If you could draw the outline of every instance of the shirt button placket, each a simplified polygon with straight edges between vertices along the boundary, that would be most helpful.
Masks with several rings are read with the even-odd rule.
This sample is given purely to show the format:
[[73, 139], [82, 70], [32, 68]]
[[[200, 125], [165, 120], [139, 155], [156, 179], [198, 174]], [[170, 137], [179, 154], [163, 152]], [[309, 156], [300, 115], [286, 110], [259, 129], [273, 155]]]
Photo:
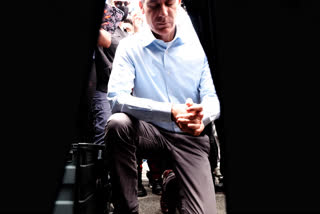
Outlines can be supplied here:
[[[168, 46], [164, 51], [164, 68], [167, 74], [170, 74], [169, 67], [167, 63], [169, 61], [167, 60], [168, 54]], [[171, 93], [171, 91], [167, 83], [168, 79], [167, 81], [168, 76], [167, 78], [166, 74], [164, 78], [166, 79], [166, 89], [169, 102], [173, 101], [172, 100], [170, 95]]]
[[[168, 46], [165, 50], [164, 54], [165, 58], [165, 60], [168, 56], [168, 52], [169, 48]], [[170, 74], [170, 69], [169, 71], [168, 66], [166, 66], [167, 74]], [[166, 63], [167, 63], [167, 62], [166, 61]]]

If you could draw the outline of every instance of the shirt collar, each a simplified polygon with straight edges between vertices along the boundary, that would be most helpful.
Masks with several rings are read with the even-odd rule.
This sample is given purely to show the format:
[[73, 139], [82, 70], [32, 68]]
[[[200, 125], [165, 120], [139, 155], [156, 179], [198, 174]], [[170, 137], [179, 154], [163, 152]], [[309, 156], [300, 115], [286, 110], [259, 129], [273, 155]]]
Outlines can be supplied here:
[[[143, 46], [146, 47], [151, 44], [157, 41], [159, 41], [165, 43], [161, 40], [156, 38], [155, 37], [152, 32], [148, 25], [147, 26], [143, 28], [141, 37], [141, 41]], [[177, 45], [184, 44], [182, 34], [179, 27], [177, 25], [176, 27], [176, 33], [174, 39], [169, 43], [176, 43]]]

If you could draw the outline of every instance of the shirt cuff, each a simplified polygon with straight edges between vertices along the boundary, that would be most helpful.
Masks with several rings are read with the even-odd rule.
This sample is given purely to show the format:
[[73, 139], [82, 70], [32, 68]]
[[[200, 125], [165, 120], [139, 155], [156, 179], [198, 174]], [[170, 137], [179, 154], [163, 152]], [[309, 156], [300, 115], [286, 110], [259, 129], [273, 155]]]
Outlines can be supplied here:
[[172, 104], [170, 103], [160, 103], [159, 106], [158, 104], [156, 109], [154, 109], [155, 118], [156, 116], [157, 118], [157, 120], [163, 122], [168, 122], [172, 121], [172, 116], [171, 118], [172, 112], [171, 114]]

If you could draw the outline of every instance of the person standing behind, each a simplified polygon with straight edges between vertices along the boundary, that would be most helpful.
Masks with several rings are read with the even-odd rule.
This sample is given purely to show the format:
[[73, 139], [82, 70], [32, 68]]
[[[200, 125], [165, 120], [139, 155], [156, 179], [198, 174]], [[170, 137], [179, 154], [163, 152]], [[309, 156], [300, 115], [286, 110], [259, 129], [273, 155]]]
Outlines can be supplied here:
[[216, 93], [207, 59], [199, 40], [194, 40], [183, 28], [176, 25], [177, 10], [182, 0], [141, 0], [139, 4], [142, 11], [145, 15], [148, 26], [129, 38], [121, 39], [116, 53], [108, 86], [108, 99], [113, 113], [107, 122], [105, 142], [111, 167], [112, 190], [114, 198], [115, 214], [139, 214], [139, 208], [137, 194], [137, 154], [143, 158], [170, 158], [179, 186], [179, 202], [178, 209], [181, 214], [216, 214], [216, 200], [209, 160], [210, 145], [209, 138], [206, 132], [208, 125], [220, 115], [220, 104]]
[[[114, 32], [110, 31], [107, 31], [101, 27], [100, 32], [98, 39], [98, 44], [95, 50], [95, 56], [96, 74], [97, 84], [95, 93], [92, 99], [93, 103], [92, 110], [94, 126], [94, 138], [93, 143], [98, 144], [103, 144], [105, 135], [105, 128], [108, 118], [112, 115], [109, 102], [107, 100], [107, 91], [108, 83], [116, 50], [118, 46], [120, 40], [132, 34], [125, 30], [127, 26], [124, 24], [128, 24], [126, 20], [130, 20], [128, 14], [130, 1], [124, 0], [126, 1], [119, 1], [112, 1], [110, 5], [114, 6], [123, 11], [124, 14], [121, 21], [116, 28]], [[133, 24], [132, 29], [133, 34], [139, 31], [141, 24], [142, 26], [143, 21], [140, 14], [134, 13], [132, 23]], [[142, 197], [147, 195], [147, 192], [142, 184], [142, 175], [140, 172], [139, 177], [138, 190], [138, 196]], [[139, 163], [136, 167], [140, 167]]]
[[121, 25], [126, 32], [131, 35], [134, 33], [134, 29], [132, 21], [130, 18], [126, 18], [128, 19], [125, 19]]
[[[95, 49], [95, 56], [96, 80], [96, 90], [92, 99], [92, 105], [93, 125], [94, 129], [93, 144], [104, 144], [105, 128], [108, 119], [111, 115], [111, 111], [109, 102], [107, 100], [107, 93], [108, 83], [116, 50], [118, 46], [120, 40], [128, 36], [128, 33], [117, 26], [114, 32], [110, 31], [106, 31], [109, 29], [101, 28], [99, 32], [98, 43]], [[130, 1], [126, 0], [127, 1], [117, 1], [111, 2], [111, 5], [116, 7], [122, 11], [123, 11], [122, 21], [127, 18], [129, 9], [128, 8]], [[121, 25], [121, 21], [120, 23], [117, 25]], [[102, 23], [102, 27], [105, 23]], [[106, 15], [104, 13], [104, 18]]]

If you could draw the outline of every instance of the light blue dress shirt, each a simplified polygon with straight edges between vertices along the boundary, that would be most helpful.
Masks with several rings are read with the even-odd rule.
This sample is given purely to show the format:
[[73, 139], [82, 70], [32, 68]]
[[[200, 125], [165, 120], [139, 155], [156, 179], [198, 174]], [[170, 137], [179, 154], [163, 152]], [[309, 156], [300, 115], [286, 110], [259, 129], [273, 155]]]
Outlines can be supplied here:
[[155, 38], [150, 29], [146, 28], [132, 36], [122, 39], [120, 42], [116, 52], [112, 70], [108, 85], [108, 90], [107, 99], [109, 100], [113, 113], [119, 112], [123, 112], [133, 116], [138, 119], [143, 120], [170, 131], [181, 133], [182, 132], [178, 126], [171, 119], [171, 108], [172, 104], [184, 104], [188, 97], [192, 99], [194, 103], [200, 103], [203, 105], [204, 113], [203, 121], [205, 125], [216, 119], [220, 113], [220, 104], [216, 93], [207, 59], [199, 40], [195, 35], [182, 27], [177, 26], [174, 39], [170, 42], [165, 42]]

